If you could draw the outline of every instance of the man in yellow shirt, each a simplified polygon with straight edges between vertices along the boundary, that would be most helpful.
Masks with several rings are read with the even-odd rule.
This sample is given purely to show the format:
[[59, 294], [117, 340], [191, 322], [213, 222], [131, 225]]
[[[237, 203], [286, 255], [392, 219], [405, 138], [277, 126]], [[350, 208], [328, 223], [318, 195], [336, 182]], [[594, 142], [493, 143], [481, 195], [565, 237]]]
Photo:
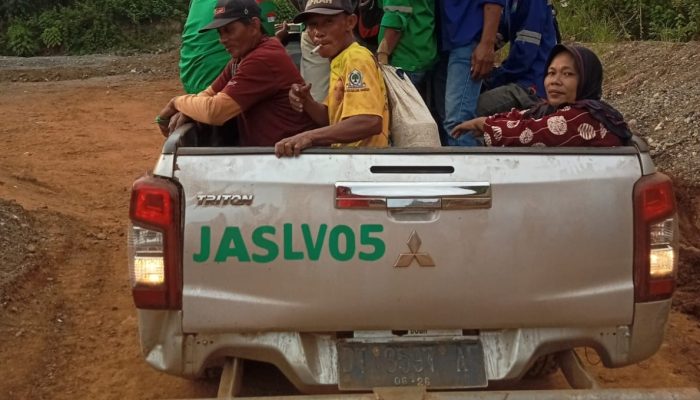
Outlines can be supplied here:
[[323, 103], [316, 102], [310, 94], [311, 84], [293, 84], [288, 95], [292, 108], [298, 112], [306, 112], [319, 127], [276, 142], [275, 152], [278, 157], [299, 155], [301, 151], [312, 146], [357, 147], [387, 147], [389, 143], [388, 130], [389, 120], [387, 98], [382, 74], [370, 51], [356, 43], [353, 32], [357, 19], [350, 0], [309, 0], [304, 11], [295, 17], [294, 22], [305, 22], [308, 32], [317, 48], [318, 54], [331, 60], [331, 66], [328, 96]]

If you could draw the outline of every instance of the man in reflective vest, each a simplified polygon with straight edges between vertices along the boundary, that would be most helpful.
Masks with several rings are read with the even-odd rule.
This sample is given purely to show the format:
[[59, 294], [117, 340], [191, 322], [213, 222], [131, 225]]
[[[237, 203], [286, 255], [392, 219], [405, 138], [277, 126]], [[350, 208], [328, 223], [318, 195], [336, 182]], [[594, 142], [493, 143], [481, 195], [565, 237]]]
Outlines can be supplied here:
[[513, 108], [522, 109], [529, 108], [545, 96], [543, 83], [546, 61], [550, 52], [557, 42], [557, 37], [551, 0], [507, 0], [499, 26], [499, 39], [510, 44], [510, 49], [507, 57], [499, 67], [493, 70], [491, 74], [484, 82], [484, 91], [480, 96], [477, 108], [477, 116], [486, 116], [509, 111]]

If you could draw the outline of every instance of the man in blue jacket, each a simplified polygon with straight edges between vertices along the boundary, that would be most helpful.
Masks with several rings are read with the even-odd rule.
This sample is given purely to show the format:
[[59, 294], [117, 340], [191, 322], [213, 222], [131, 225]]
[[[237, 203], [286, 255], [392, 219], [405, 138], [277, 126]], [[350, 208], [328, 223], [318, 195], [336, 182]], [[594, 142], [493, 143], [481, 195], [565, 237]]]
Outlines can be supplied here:
[[551, 50], [558, 43], [551, 0], [506, 0], [506, 6], [499, 27], [499, 37], [510, 44], [509, 54], [500, 67], [496, 68], [484, 82], [485, 90], [480, 97], [477, 108], [477, 115], [484, 116], [509, 111], [513, 108], [522, 109], [529, 108], [545, 96], [543, 82], [545, 71], [545, 64]]
[[436, 90], [435, 107], [442, 126], [441, 139], [445, 145], [470, 146], [479, 145], [471, 134], [465, 134], [456, 139], [447, 134], [459, 123], [476, 117], [476, 107], [481, 88], [482, 81], [493, 69], [495, 54], [494, 50], [500, 17], [506, 0], [438, 0], [437, 4], [442, 48], [442, 70], [438, 69], [435, 80]]

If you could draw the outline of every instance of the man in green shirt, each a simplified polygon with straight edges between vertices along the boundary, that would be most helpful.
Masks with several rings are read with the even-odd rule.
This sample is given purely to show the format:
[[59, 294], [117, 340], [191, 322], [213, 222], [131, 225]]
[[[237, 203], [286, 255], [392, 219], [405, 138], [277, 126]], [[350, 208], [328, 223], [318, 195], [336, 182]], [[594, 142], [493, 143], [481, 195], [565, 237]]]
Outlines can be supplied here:
[[278, 22], [277, 21], [277, 7], [273, 0], [261, 0], [257, 2], [261, 10], [261, 20], [265, 33], [269, 36], [275, 36], [275, 26]]
[[192, 0], [187, 18], [183, 30], [179, 64], [181, 81], [187, 94], [195, 94], [205, 90], [220, 73], [231, 58], [230, 55], [219, 41], [219, 37], [217, 31], [210, 31], [200, 34], [198, 31], [213, 20], [214, 12], [217, 0]]
[[[219, 41], [219, 36], [215, 29], [200, 34], [199, 31], [213, 20], [217, 0], [192, 0], [187, 18], [183, 30], [179, 64], [180, 72], [180, 78], [186, 93], [195, 94], [205, 90], [219, 75], [232, 57]], [[261, 22], [266, 33], [270, 36], [274, 35], [274, 29], [277, 13], [276, 4], [271, 0], [263, 0], [258, 2], [261, 9]]]
[[377, 57], [380, 63], [391, 65], [404, 70], [425, 99], [425, 86], [427, 73], [437, 61], [437, 41], [435, 31], [435, 0], [383, 0], [383, 14], [379, 36], [379, 46], [377, 50]]

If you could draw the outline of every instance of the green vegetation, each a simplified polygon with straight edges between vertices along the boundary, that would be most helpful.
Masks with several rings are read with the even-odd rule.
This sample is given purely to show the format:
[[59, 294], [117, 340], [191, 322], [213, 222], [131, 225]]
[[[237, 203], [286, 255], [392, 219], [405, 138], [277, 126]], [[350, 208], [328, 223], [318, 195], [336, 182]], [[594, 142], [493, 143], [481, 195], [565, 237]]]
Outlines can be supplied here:
[[[128, 50], [150, 50], [172, 46], [172, 37], [179, 32], [186, 16], [189, 0], [1, 0], [0, 4], [0, 54], [26, 56], [60, 54], [79, 54]], [[700, 39], [700, 0], [554, 0], [557, 8], [560, 27], [564, 39], [591, 42], [607, 42], [623, 40], [646, 40], [683, 41]], [[278, 6], [278, 21], [290, 21], [297, 12], [290, 0], [273, 0]]]
[[172, 35], [180, 30], [187, 12], [188, 0], [3, 0], [0, 4], [0, 54], [26, 56], [52, 54], [75, 54], [94, 53], [128, 49], [133, 50], [148, 50], [160, 47], [167, 43]]
[[684, 41], [700, 39], [700, 0], [555, 0], [561, 32], [564, 39], [591, 42], [606, 42], [624, 40], [643, 40]]
[[284, 21], [291, 22], [293, 18], [299, 11], [292, 5], [292, 1], [288, 0], [273, 0], [277, 8], [277, 20], [280, 22]]

